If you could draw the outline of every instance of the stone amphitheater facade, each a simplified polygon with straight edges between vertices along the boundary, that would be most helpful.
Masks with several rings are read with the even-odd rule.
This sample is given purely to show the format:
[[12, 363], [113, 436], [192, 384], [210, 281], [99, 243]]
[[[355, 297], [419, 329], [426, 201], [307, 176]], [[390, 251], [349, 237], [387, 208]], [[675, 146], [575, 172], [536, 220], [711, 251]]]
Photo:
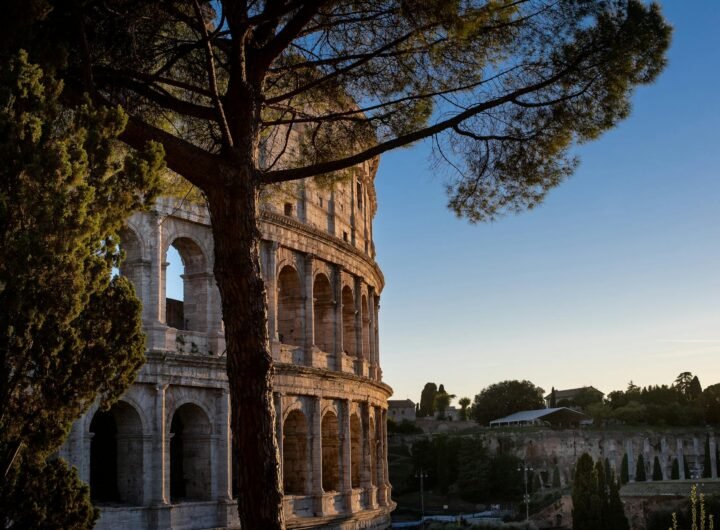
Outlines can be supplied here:
[[[276, 369], [274, 392], [284, 488], [284, 508], [289, 528], [376, 529], [389, 527], [392, 504], [388, 479], [386, 415], [391, 388], [382, 382], [378, 337], [379, 299], [385, 280], [373, 257], [372, 220], [376, 210], [373, 162], [353, 169], [353, 176], [327, 187], [309, 180], [273, 190], [264, 200], [260, 225], [262, 270], [268, 294], [269, 332]], [[233, 468], [244, 464], [232, 457], [226, 361], [219, 295], [213, 276], [213, 243], [206, 208], [172, 199], [161, 199], [151, 211], [132, 215], [121, 238], [126, 257], [121, 272], [132, 280], [143, 303], [143, 320], [147, 338], [147, 360], [134, 384], [108, 412], [94, 406], [76, 422], [60, 454], [77, 467], [101, 511], [97, 529], [177, 529], [238, 527]], [[166, 298], [167, 251], [173, 245], [183, 261], [183, 301]]]

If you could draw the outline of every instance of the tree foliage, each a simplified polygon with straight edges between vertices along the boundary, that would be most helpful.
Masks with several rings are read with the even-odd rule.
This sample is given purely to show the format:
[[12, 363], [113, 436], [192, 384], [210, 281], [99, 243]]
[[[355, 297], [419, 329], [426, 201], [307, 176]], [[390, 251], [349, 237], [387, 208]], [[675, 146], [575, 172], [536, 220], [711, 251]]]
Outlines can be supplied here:
[[658, 456], [655, 456], [654, 459], [653, 463], [653, 467], [652, 480], [655, 481], [660, 481], [664, 480], [664, 479], [660, 463]]
[[262, 187], [309, 177], [331, 180], [346, 177], [350, 169], [387, 151], [431, 138], [439, 161], [449, 160], [447, 183], [449, 208], [474, 223], [538, 205], [552, 188], [568, 177], [578, 163], [571, 153], [574, 145], [592, 140], [628, 116], [634, 87], [652, 82], [663, 69], [671, 32], [657, 5], [636, 0], [561, 2], [542, 0], [472, 0], [467, 2], [367, 0], [349, 2], [290, 0], [196, 2], [123, 0], [70, 3], [57, 0], [11, 0], [7, 10], [27, 14], [21, 25], [5, 24], [0, 33], [7, 46], [26, 45], [39, 60], [51, 61], [79, 94], [86, 91], [98, 102], [122, 103], [131, 116], [122, 139], [136, 148], [153, 139], [164, 144], [168, 166], [203, 191], [213, 223], [215, 273], [223, 305], [235, 446], [247, 463], [238, 473], [241, 489], [238, 502], [242, 526], [272, 529], [283, 528], [277, 447], [273, 430], [272, 369], [258, 251], [258, 200]]
[[624, 453], [621, 465], [620, 483], [623, 485], [629, 483], [629, 462], [628, 455]]
[[469, 397], [463, 397], [458, 400], [458, 404], [460, 405], [459, 417], [461, 421], [465, 421], [469, 419], [469, 412], [468, 408], [472, 402]]
[[[108, 407], [132, 381], [144, 360], [144, 338], [141, 327], [140, 305], [128, 280], [111, 277], [111, 270], [120, 260], [116, 234], [131, 211], [143, 207], [155, 194], [159, 171], [163, 168], [161, 147], [153, 144], [140, 152], [119, 156], [113, 147], [127, 120], [120, 109], [95, 108], [88, 102], [72, 108], [58, 104], [64, 86], [30, 62], [22, 51], [11, 58], [0, 71], [0, 219], [0, 461], [3, 472], [14, 462], [0, 494], [6, 528], [83, 528], [92, 526], [95, 515], [75, 475], [61, 462], [45, 459], [60, 446], [72, 423], [98, 398]], [[66, 512], [56, 512], [66, 502]], [[67, 524], [58, 524], [65, 513]]]
[[641, 453], [638, 457], [636, 462], [635, 479], [636, 482], [645, 482], [647, 479], [644, 457]]
[[421, 394], [419, 413], [418, 417], [430, 417], [434, 416], [435, 410], [435, 397], [437, 393], [437, 384], [430, 382], [425, 384]]
[[604, 463], [599, 459], [594, 464], [591, 456], [585, 453], [577, 461], [572, 491], [573, 509], [573, 530], [627, 530], [629, 526], [619, 494], [619, 484], [614, 475], [606, 475]]
[[491, 385], [482, 390], [480, 394], [475, 396], [472, 410], [475, 420], [481, 424], [486, 424], [490, 421], [524, 410], [536, 410], [544, 407], [544, 390], [529, 381], [508, 380]]

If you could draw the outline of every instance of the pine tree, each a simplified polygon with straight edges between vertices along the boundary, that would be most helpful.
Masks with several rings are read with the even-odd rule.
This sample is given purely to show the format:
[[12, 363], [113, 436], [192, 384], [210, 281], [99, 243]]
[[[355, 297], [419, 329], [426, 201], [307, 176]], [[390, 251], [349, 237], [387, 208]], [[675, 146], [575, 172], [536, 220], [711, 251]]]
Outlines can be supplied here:
[[672, 463], [671, 478], [671, 480], [679, 480], [680, 478], [680, 474], [679, 463], [677, 458], [675, 458]]
[[0, 69], [0, 195], [0, 466], [5, 478], [0, 484], [0, 526], [5, 529], [34, 528], [71, 528], [75, 530], [92, 527], [97, 514], [89, 501], [88, 489], [62, 461], [48, 458], [61, 444], [72, 423], [99, 397], [103, 406], [109, 406], [131, 382], [144, 361], [144, 338], [141, 325], [140, 305], [128, 280], [110, 277], [121, 256], [115, 235], [131, 212], [143, 206], [157, 190], [158, 175], [162, 168], [162, 150], [156, 146], [124, 158], [117, 156], [113, 146], [127, 119], [120, 109], [93, 108], [87, 103], [74, 108], [59, 105], [63, 85], [29, 62], [27, 54], [21, 51]]
[[623, 457], [621, 465], [621, 470], [620, 481], [623, 485], [629, 483], [629, 463], [628, 456], [626, 453]]
[[643, 482], [647, 480], [646, 476], [646, 472], [644, 458], [641, 453], [638, 457], [636, 466], [635, 481], [638, 482]]
[[653, 468], [652, 479], [654, 481], [662, 481], [663, 479], [663, 475], [660, 463], [658, 456], [655, 456], [653, 464]]

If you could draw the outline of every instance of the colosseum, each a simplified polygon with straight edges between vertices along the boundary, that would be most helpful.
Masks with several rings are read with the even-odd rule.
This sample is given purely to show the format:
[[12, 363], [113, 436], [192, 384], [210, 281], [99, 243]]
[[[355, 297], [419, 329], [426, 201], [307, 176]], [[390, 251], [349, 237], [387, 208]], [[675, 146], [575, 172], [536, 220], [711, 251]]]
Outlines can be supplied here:
[[[284, 490], [284, 509], [289, 528], [367, 529], [388, 528], [392, 506], [388, 479], [386, 417], [390, 387], [383, 383], [379, 360], [378, 321], [380, 294], [385, 280], [373, 257], [372, 220], [377, 207], [373, 182], [377, 162], [353, 168], [353, 175], [331, 186], [306, 181], [272, 191], [263, 203], [261, 222], [261, 262], [268, 295], [268, 327], [276, 370], [274, 394]], [[205, 206], [164, 197], [150, 211], [132, 215], [121, 238], [126, 258], [120, 272], [131, 279], [143, 304], [143, 320], [147, 338], [147, 361], [133, 385], [109, 411], [98, 410], [97, 404], [75, 423], [60, 455], [78, 468], [81, 477], [90, 484], [93, 499], [101, 512], [97, 529], [177, 529], [232, 528], [238, 525], [233, 468], [243, 465], [241, 456], [236, 462], [230, 451], [229, 400], [219, 294], [213, 278], [213, 243]], [[166, 297], [169, 248], [174, 247], [182, 260], [182, 301]]]

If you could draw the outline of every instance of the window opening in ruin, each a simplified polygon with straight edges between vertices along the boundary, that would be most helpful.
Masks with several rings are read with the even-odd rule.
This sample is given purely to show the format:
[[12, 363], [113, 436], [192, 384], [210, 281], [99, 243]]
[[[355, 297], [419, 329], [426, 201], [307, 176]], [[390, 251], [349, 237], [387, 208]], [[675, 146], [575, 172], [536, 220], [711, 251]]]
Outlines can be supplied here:
[[349, 286], [345, 286], [342, 290], [342, 311], [343, 333], [343, 346], [348, 355], [353, 356], [357, 356], [357, 338], [355, 317], [356, 313], [353, 292]]
[[283, 430], [283, 482], [285, 495], [303, 495], [307, 493], [307, 488], [309, 468], [308, 456], [309, 452], [307, 447], [309, 442], [307, 422], [304, 414], [297, 410], [290, 412], [284, 423]]
[[292, 203], [287, 203], [287, 201], [284, 205], [284, 215], [288, 216], [292, 216], [293, 214], [293, 207]]
[[328, 412], [323, 416], [321, 425], [322, 439], [322, 488], [326, 492], [339, 490], [339, 471], [340, 453], [339, 426], [337, 416], [332, 412]]
[[316, 275], [313, 288], [314, 302], [313, 306], [314, 312], [314, 331], [315, 345], [324, 352], [331, 353], [335, 351], [334, 336], [334, 309], [335, 305], [329, 280], [325, 274], [320, 273]]
[[359, 182], [357, 182], [356, 192], [357, 202], [357, 206], [359, 210], [362, 210], [363, 204], [363, 195], [362, 184]]
[[93, 417], [90, 427], [92, 435], [90, 446], [90, 477], [91, 497], [94, 503], [118, 503], [136, 505], [141, 505], [143, 501], [143, 464], [142, 429], [140, 419], [136, 411], [128, 403], [118, 402], [108, 411], [97, 411]]
[[210, 424], [204, 412], [197, 405], [185, 404], [178, 409], [173, 416], [170, 431], [170, 495], [173, 502], [189, 500], [205, 500], [209, 498], [210, 492], [211, 463], [210, 458]]
[[188, 238], [177, 238], [168, 249], [166, 254], [165, 283], [166, 291], [165, 320], [168, 326], [176, 329], [203, 332], [207, 331], [208, 269], [207, 260], [199, 246], [193, 241]]
[[323, 197], [320, 196], [319, 199], [319, 206], [322, 208], [324, 205]]
[[362, 441], [361, 432], [361, 425], [360, 420], [356, 413], [351, 416], [350, 426], [351, 430], [351, 488], [360, 488], [361, 470], [361, 445]]
[[343, 239], [346, 243], [348, 240], [348, 235], [347, 231], [343, 231]]
[[303, 316], [304, 308], [304, 300], [302, 294], [299, 275], [291, 266], [286, 266], [281, 269], [277, 282], [278, 324], [278, 334], [280, 342], [290, 345], [297, 346], [302, 346], [304, 339], [304, 320]]

